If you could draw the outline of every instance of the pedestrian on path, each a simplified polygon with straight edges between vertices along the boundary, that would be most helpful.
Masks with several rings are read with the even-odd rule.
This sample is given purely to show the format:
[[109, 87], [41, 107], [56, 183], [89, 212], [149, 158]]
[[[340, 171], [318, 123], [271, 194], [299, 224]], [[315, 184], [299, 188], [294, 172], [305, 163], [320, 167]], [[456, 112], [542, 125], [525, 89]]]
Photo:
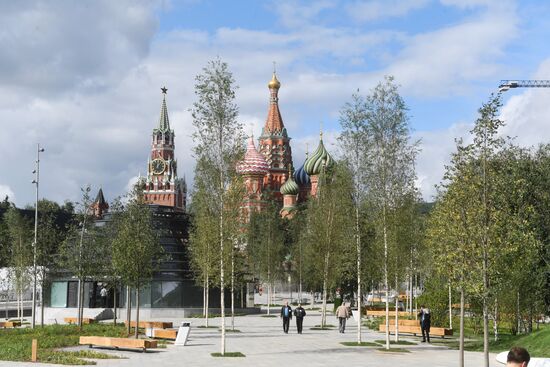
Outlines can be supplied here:
[[345, 303], [343, 303], [337, 308], [336, 313], [336, 317], [338, 318], [339, 322], [339, 330], [340, 334], [345, 332], [346, 320], [350, 318], [350, 313], [348, 308]]
[[280, 317], [282, 318], [283, 322], [283, 331], [288, 334], [289, 327], [290, 321], [292, 317], [292, 310], [290, 306], [288, 305], [288, 301], [285, 301], [284, 305], [281, 309]]
[[294, 311], [294, 315], [296, 318], [296, 325], [298, 333], [298, 334], [302, 334], [303, 322], [304, 317], [306, 316], [306, 312], [304, 308], [303, 308], [301, 304], [298, 304], [298, 306]]
[[429, 335], [431, 324], [431, 319], [430, 310], [423, 305], [422, 304], [420, 312], [418, 313], [418, 317], [419, 317], [422, 334], [423, 339], [422, 342], [426, 342], [430, 343], [430, 339]]

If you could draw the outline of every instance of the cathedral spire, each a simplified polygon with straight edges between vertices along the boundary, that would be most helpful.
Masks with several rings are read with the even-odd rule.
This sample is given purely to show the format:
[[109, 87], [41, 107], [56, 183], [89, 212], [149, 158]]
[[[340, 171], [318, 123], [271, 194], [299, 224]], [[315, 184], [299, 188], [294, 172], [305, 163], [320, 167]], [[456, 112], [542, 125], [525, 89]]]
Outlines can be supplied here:
[[166, 103], [166, 99], [167, 87], [162, 87], [161, 90], [163, 94], [163, 100], [162, 102], [160, 115], [158, 129], [159, 131], [164, 132], [170, 131], [170, 127], [167, 109]]
[[270, 104], [268, 114], [264, 128], [263, 135], [285, 135], [286, 133], [280, 111], [278, 105], [278, 92], [280, 88], [281, 84], [277, 78], [275, 69], [274, 69], [271, 81], [267, 84], [270, 91]]

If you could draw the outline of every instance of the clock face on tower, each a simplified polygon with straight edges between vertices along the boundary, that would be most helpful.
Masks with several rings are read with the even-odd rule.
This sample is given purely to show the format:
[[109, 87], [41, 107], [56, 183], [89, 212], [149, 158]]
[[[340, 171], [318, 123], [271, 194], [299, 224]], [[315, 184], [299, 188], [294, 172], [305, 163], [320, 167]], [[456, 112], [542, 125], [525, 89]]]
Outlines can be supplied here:
[[154, 174], [161, 174], [165, 171], [166, 167], [166, 164], [163, 159], [156, 159], [152, 161], [152, 170]]

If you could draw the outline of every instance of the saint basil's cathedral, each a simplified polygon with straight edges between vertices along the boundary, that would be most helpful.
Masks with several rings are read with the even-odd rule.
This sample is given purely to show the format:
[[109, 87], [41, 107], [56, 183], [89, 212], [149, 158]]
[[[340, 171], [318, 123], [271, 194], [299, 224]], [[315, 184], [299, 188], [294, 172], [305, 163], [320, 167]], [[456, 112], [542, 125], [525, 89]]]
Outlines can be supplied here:
[[311, 156], [307, 157], [303, 165], [294, 172], [290, 140], [279, 109], [279, 103], [278, 93], [281, 85], [274, 72], [272, 78], [268, 85], [270, 96], [270, 103], [266, 121], [259, 139], [259, 149], [256, 148], [253, 137], [249, 138], [244, 159], [237, 165], [237, 172], [243, 176], [246, 188], [246, 196], [243, 202], [242, 209], [248, 219], [253, 211], [261, 211], [271, 199], [275, 201], [282, 207], [280, 212], [283, 217], [291, 218], [294, 214], [297, 202], [304, 202], [311, 196], [316, 197], [319, 177], [323, 168], [331, 165], [334, 161], [325, 148], [321, 136], [318, 147]]
[[[244, 159], [237, 165], [237, 172], [245, 179], [246, 195], [243, 201], [242, 208], [246, 220], [255, 211], [261, 211], [270, 201], [274, 201], [282, 208], [280, 212], [283, 217], [291, 218], [294, 214], [297, 203], [305, 201], [311, 196], [316, 197], [319, 178], [322, 169], [331, 165], [334, 161], [325, 148], [321, 137], [317, 148], [294, 173], [290, 140], [279, 109], [278, 93], [281, 85], [274, 72], [271, 80], [268, 84], [270, 95], [268, 115], [256, 148], [253, 136], [249, 138]], [[166, 88], [162, 88], [163, 97], [158, 125], [152, 132], [151, 149], [146, 177], [140, 177], [144, 190], [145, 201], [150, 204], [170, 208], [179, 212], [185, 212], [186, 208], [187, 186], [184, 178], [179, 178], [177, 172], [177, 161], [175, 157], [175, 135], [170, 126], [166, 102]], [[102, 191], [93, 206], [100, 209], [105, 202]], [[96, 210], [96, 216], [101, 217], [103, 211]]]

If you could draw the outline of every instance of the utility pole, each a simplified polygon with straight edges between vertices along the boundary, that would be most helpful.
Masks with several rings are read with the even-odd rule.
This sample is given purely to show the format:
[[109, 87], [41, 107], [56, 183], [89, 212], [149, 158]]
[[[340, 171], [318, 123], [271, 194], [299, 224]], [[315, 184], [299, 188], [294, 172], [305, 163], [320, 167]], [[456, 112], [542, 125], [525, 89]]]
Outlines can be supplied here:
[[35, 213], [35, 226], [34, 231], [33, 254], [33, 279], [32, 302], [32, 307], [31, 326], [33, 330], [35, 328], [36, 320], [36, 304], [37, 282], [37, 241], [38, 219], [38, 211], [39, 189], [39, 180], [40, 158], [40, 153], [44, 152], [44, 148], [41, 148], [39, 142], [37, 145], [37, 150], [36, 169], [32, 172], [35, 174], [35, 178], [32, 182], [35, 186], [36, 190]]

